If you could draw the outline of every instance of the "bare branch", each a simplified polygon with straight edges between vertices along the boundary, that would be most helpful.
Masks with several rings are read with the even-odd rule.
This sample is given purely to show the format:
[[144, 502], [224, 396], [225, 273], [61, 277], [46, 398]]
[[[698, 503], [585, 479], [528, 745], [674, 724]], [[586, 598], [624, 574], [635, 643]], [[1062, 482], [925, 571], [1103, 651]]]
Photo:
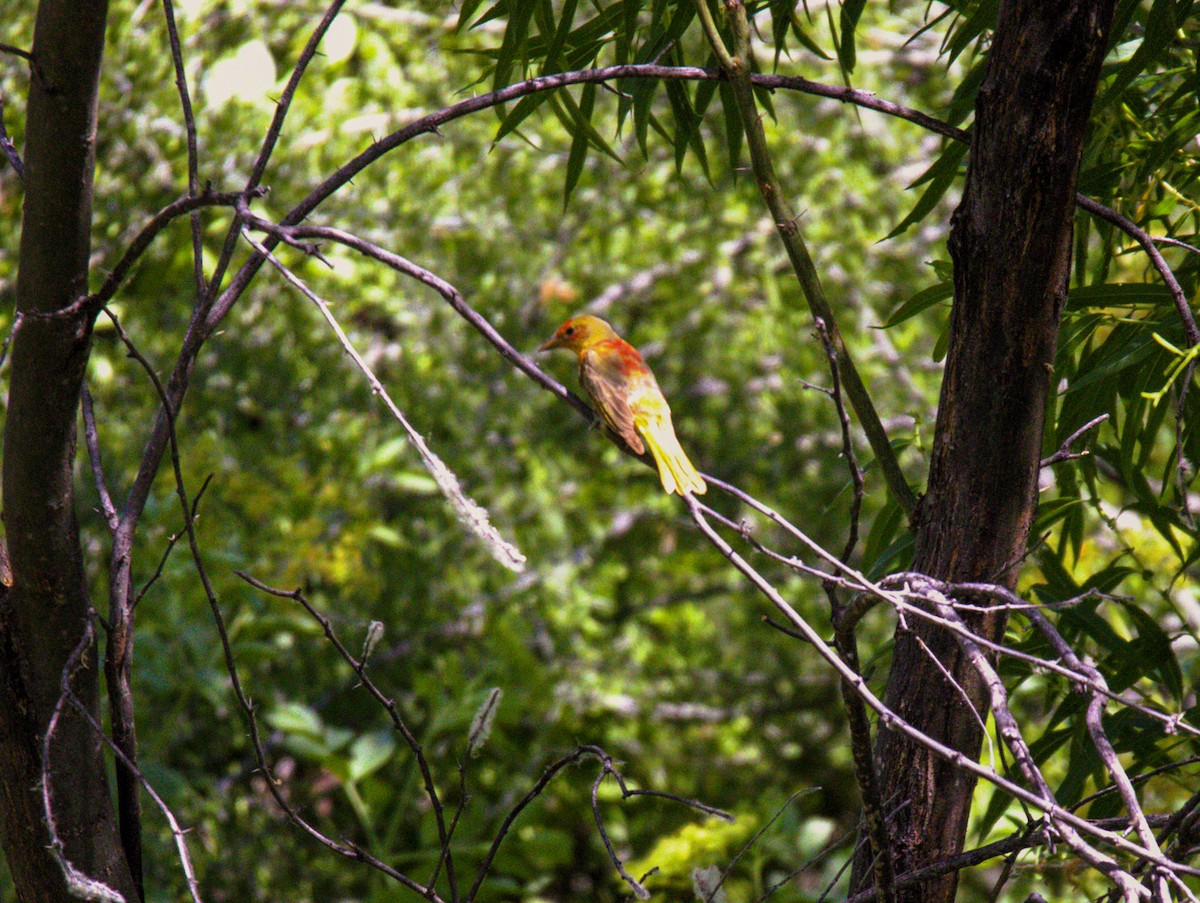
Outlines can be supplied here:
[[789, 797], [775, 812], [752, 836], [741, 848], [721, 871], [719, 879], [701, 903], [710, 903], [723, 885], [737, 863], [748, 850], [754, 845], [797, 798], [812, 792], [816, 792], [818, 788], [806, 788], [793, 792]]
[[[246, 718], [252, 746], [269, 792], [289, 819], [312, 838], [340, 855], [368, 864], [434, 903], [443, 903], [435, 892], [354, 845], [338, 843], [317, 830], [292, 807], [280, 789], [269, 768], [258, 727], [254, 706], [245, 692], [238, 674], [224, 618], [205, 566], [194, 527], [193, 510], [184, 484], [173, 410], [166, 390], [153, 368], [140, 354], [132, 344], [128, 344], [130, 351], [145, 368], [159, 395], [166, 420], [176, 491], [184, 517], [185, 529], [192, 557], [214, 620], [234, 694]], [[119, 335], [123, 335], [120, 325], [110, 312]]]
[[[4, 100], [0, 95], [0, 150], [13, 168], [19, 178], [23, 180], [25, 175], [25, 166], [15, 146], [7, 132], [4, 120]], [[4, 49], [6, 45], [0, 45], [0, 50]]]
[[110, 532], [115, 532], [120, 519], [108, 490], [104, 474], [102, 461], [91, 393], [85, 383], [81, 393], [81, 404], [86, 444], [93, 475], [101, 505], [101, 510]]
[[62, 668], [60, 694], [50, 717], [42, 740], [40, 789], [44, 819], [49, 833], [51, 854], [62, 870], [67, 887], [73, 896], [79, 899], [109, 903], [125, 903], [125, 897], [113, 888], [82, 873], [67, 859], [65, 845], [59, 835], [51, 795], [51, 764], [52, 741], [64, 708], [71, 694], [70, 683], [81, 668], [87, 667], [86, 658], [88, 651], [94, 648], [94, 615], [89, 612], [81, 638]]
[[[162, 0], [164, 14], [175, 75], [175, 81], [184, 121], [187, 154], [188, 194], [193, 197], [200, 194], [198, 170], [198, 149], [196, 125], [187, 82], [186, 70], [181, 49], [172, 0]], [[202, 310], [207, 307], [210, 294], [203, 270], [203, 241], [202, 224], [198, 209], [190, 213], [194, 277], [198, 305]]]
[[409, 422], [367, 363], [357, 351], [333, 314], [328, 304], [314, 292], [244, 230], [243, 234], [249, 244], [266, 257], [285, 279], [299, 290], [316, 305], [344, 350], [367, 380], [374, 394], [381, 398], [392, 415], [400, 424], [422, 459], [426, 468], [450, 503], [461, 524], [481, 540], [496, 561], [513, 571], [520, 572], [524, 567], [525, 557], [518, 549], [502, 537], [497, 529], [491, 525], [488, 512], [467, 496], [463, 491], [456, 476], [427, 445], [424, 439]]
[[650, 899], [651, 895], [648, 890], [629, 874], [615, 851], [604, 825], [599, 806], [598, 794], [600, 786], [605, 778], [610, 774], [612, 767], [606, 756], [603, 762], [604, 768], [594, 781], [591, 793], [591, 801], [595, 822], [609, 857], [621, 878], [630, 886], [635, 896], [639, 899], [645, 900]]
[[[201, 903], [199, 888], [186, 841], [186, 830], [181, 827], [173, 813], [137, 766], [105, 733], [103, 727], [94, 717], [87, 706], [71, 689], [69, 670], [73, 671], [77, 667], [78, 661], [70, 661], [65, 665], [61, 694], [90, 725], [96, 734], [135, 776], [138, 782], [163, 814], [172, 832], [190, 895], [194, 903]], [[89, 620], [84, 633], [94, 635], [93, 622], [97, 615], [94, 608], [89, 611]], [[93, 637], [85, 635], [85, 639], [90, 643]]]
[[1087, 450], [1072, 453], [1071, 448], [1078, 439], [1086, 433], [1094, 429], [1109, 419], [1110, 414], [1106, 413], [1093, 419], [1082, 426], [1065, 439], [1054, 453], [1042, 460], [1039, 465], [1043, 468], [1063, 461], [1072, 460], [1088, 455]]
[[[82, 299], [70, 308], [63, 309], [64, 316], [79, 306], [96, 312], [111, 300], [140, 257], [150, 246], [158, 235], [177, 218], [204, 207], [221, 206], [235, 207], [246, 195], [239, 193], [210, 193], [206, 192], [198, 196], [185, 196], [159, 211], [139, 231], [97, 291]], [[259, 197], [265, 192], [257, 189], [248, 196]]]
[[[135, 608], [148, 591], [159, 578], [164, 570], [166, 563], [180, 538], [184, 535], [184, 531], [180, 530], [170, 535], [166, 546], [154, 572], [144, 583], [142, 587], [133, 598], [131, 605]], [[208, 474], [192, 501], [192, 516], [193, 522], [198, 516], [197, 512], [199, 504], [212, 480], [212, 474]]]
[[495, 347], [505, 359], [543, 388], [570, 404], [591, 423], [595, 423], [595, 416], [590, 407], [576, 395], [542, 371], [532, 360], [517, 350], [481, 315], [468, 305], [459, 291], [453, 285], [426, 269], [359, 237], [335, 228], [312, 226], [281, 227], [247, 213], [242, 216], [250, 225], [279, 236], [290, 243], [310, 239], [333, 241], [355, 250], [433, 289], [464, 319]]
[[[255, 191], [260, 184], [281, 132], [293, 99], [303, 76], [316, 54], [321, 41], [344, 5], [345, 0], [334, 0], [331, 4], [309, 38], [296, 63], [277, 103], [275, 113], [266, 133], [246, 186], [246, 192]], [[227, 232], [222, 252], [209, 283], [210, 295], [217, 292], [229, 265], [241, 230], [242, 220], [236, 215]]]
[[[956, 634], [956, 639], [988, 690], [991, 711], [999, 733], [1012, 752], [1023, 775], [1043, 799], [1054, 800], [1053, 792], [1042, 774], [1022, 736], [1018, 725], [1009, 708], [1007, 692], [999, 675], [975, 641], [964, 632]], [[1106, 875], [1122, 892], [1127, 899], [1135, 899], [1140, 889], [1135, 879], [1112, 859], [1085, 842], [1073, 828], [1059, 824], [1054, 816], [1048, 813], [1051, 825], [1064, 841], [1081, 859]], [[942, 617], [965, 628], [960, 617], [943, 594], [936, 590], [926, 589], [925, 594]], [[1146, 830], [1149, 839], [1139, 831], [1139, 836], [1145, 846], [1161, 859], [1161, 853], [1147, 825]], [[1137, 809], [1143, 820], [1145, 816]]]

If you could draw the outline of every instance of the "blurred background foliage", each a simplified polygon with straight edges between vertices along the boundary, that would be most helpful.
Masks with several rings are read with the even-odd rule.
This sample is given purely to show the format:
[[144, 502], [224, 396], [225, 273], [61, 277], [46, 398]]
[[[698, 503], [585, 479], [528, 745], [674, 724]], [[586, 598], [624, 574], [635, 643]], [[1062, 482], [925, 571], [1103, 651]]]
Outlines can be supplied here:
[[[610, 781], [600, 795], [607, 830], [636, 877], [652, 868], [655, 899], [692, 899], [692, 869], [726, 865], [760, 829], [724, 884], [729, 900], [782, 900], [815, 900], [848, 856], [858, 809], [837, 684], [812, 651], [762, 622], [766, 609], [653, 478], [517, 372], [432, 292], [338, 247], [325, 248], [331, 267], [286, 249], [281, 256], [327, 300], [406, 415], [528, 559], [524, 574], [505, 571], [461, 528], [397, 426], [353, 369], [310, 303], [265, 269], [203, 352], [180, 424], [184, 472], [193, 493], [212, 476], [200, 505], [199, 537], [230, 628], [240, 674], [262, 716], [285, 794], [328, 835], [358, 842], [397, 868], [423, 878], [439, 858], [436, 831], [411, 754], [299, 606], [251, 590], [234, 568], [282, 588], [302, 587], [354, 651], [374, 619], [385, 626], [370, 669], [420, 738], [448, 804], [458, 804], [462, 767], [469, 797], [454, 842], [460, 871], [472, 871], [506, 813], [551, 762], [585, 742], [604, 747], [633, 785], [671, 791], [736, 813], [733, 827], [663, 800], [622, 800]], [[622, 82], [619, 91], [575, 89], [457, 121], [382, 158], [310, 218], [369, 238], [446, 278], [517, 347], [530, 353], [568, 314], [601, 313], [644, 352], [673, 406], [677, 430], [697, 466], [757, 496], [832, 549], [846, 541], [850, 486], [827, 376], [804, 302], [726, 124], [720, 90]], [[1049, 602], [1094, 586], [1129, 597], [1064, 611], [1058, 624], [1123, 692], [1194, 721], [1196, 666], [1195, 522], [1181, 502], [1199, 456], [1191, 392], [1181, 432], [1185, 478], [1179, 479], [1170, 372], [1184, 341], [1168, 295], [1127, 237], [1081, 213], [1046, 453], [1087, 420], [1108, 412], [1087, 456], [1049, 469], [1024, 589]], [[899, 119], [780, 90], [768, 96], [775, 162], [850, 345], [915, 486], [923, 483], [950, 295], [946, 237], [965, 162], [962, 149]], [[256, 209], [276, 218], [370, 141], [461, 98], [541, 72], [634, 60], [703, 65], [708, 61], [689, 3], [463, 2], [394, 1], [348, 4], [300, 87]], [[398, 892], [384, 877], [327, 854], [288, 825], [266, 794], [187, 550], [176, 548], [138, 606], [135, 674], [142, 767], [186, 826], [206, 900], [393, 900]], [[1079, 186], [1155, 233], [1196, 243], [1197, 21], [1190, 2], [1124, 2]], [[943, 4], [756, 4], [760, 69], [856, 86], [968, 127], [997, 4], [960, 0]], [[94, 258], [98, 281], [142, 222], [186, 189], [185, 140], [159, 6], [113, 4], [100, 112]], [[224, 191], [244, 183], [289, 70], [323, 9], [308, 0], [187, 0], [176, 5], [197, 115], [201, 179]], [[570, 767], [521, 816], [494, 864], [483, 900], [623, 900], [625, 896], [593, 824], [589, 795], [595, 769]], [[182, 219], [146, 255], [111, 307], [160, 373], [172, 366], [193, 298], [190, 242]], [[1015, 705], [1030, 740], [1069, 804], [1108, 785], [1082, 734], [1081, 704], [1062, 682], [1007, 661]], [[119, 499], [131, 481], [158, 397], [102, 316], [89, 372], [110, 488]], [[860, 441], [868, 477], [858, 566], [880, 574], [905, 566], [905, 534]], [[1197, 756], [1195, 739], [1113, 710], [1118, 746], [1137, 773]], [[134, 572], [149, 581], [182, 525], [168, 467], [143, 518]], [[1095, 893], [1100, 885], [1061, 853], [1023, 857], [1004, 900], [1029, 892]], [[186, 898], [165, 824], [147, 814], [150, 900]], [[107, 584], [107, 537], [83, 456], [79, 508], [97, 599]], [[816, 584], [762, 559], [758, 563], [804, 616], [827, 629], [826, 600]], [[859, 647], [875, 685], [885, 675], [892, 620], [877, 612], [863, 624]], [[4, 123], [19, 149], [26, 72], [7, 56], [0, 73]], [[1022, 815], [983, 787], [972, 842], [1006, 836]], [[1176, 768], [1140, 786], [1158, 812], [1187, 797], [1196, 768]], [[0, 231], [0, 326], [11, 327], [18, 228]], [[471, 717], [494, 686], [504, 694], [488, 744], [466, 756]], [[19, 3], [0, 28], [0, 42], [29, 47], [35, 4]], [[18, 223], [22, 190], [10, 167], [0, 162], [0, 218]], [[1197, 256], [1164, 246], [1190, 299], [1196, 294]], [[205, 213], [206, 266], [216, 261], [229, 219]], [[966, 879], [963, 899], [984, 898], [996, 867]], [[574, 388], [574, 367], [564, 355], [540, 363]], [[761, 522], [755, 536], [789, 554], [801, 551]], [[749, 513], [714, 491], [708, 499], [735, 521]], [[1017, 619], [1010, 640], [1039, 652]], [[1111, 793], [1091, 805], [1092, 814], [1114, 814]]]

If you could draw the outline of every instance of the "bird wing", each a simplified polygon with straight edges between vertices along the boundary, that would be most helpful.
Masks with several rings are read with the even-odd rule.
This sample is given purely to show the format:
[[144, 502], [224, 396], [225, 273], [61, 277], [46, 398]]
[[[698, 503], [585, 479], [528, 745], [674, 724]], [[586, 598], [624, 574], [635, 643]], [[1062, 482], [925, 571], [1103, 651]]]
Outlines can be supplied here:
[[631, 373], [637, 378], [641, 372], [648, 372], [636, 351], [630, 345], [623, 348], [613, 342], [601, 342], [597, 347], [586, 350], [580, 356], [580, 381], [592, 400], [605, 424], [639, 455], [645, 453], [645, 445], [635, 429], [634, 413], [630, 406]]

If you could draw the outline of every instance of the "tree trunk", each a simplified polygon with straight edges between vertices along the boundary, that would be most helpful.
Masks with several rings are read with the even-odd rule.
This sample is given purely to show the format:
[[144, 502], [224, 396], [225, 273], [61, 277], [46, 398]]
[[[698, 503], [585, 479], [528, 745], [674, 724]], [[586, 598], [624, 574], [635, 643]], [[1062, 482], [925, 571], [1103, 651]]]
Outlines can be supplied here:
[[[1075, 189], [1081, 152], [1113, 13], [1114, 0], [1011, 0], [1002, 3], [984, 81], [979, 91], [964, 196], [954, 216], [949, 245], [954, 264], [955, 295], [946, 368], [941, 391], [927, 494], [918, 509], [914, 570], [948, 581], [987, 581], [1014, 587], [1035, 510], [1045, 405], [1051, 382], [1059, 319], [1068, 288]], [[895, 871], [898, 876], [962, 850], [976, 779], [894, 732], [881, 728], [877, 744], [882, 799], [888, 800]], [[898, 631], [886, 697], [887, 705], [916, 727], [971, 757], [981, 753], [982, 732], [966, 701], [987, 720], [987, 694], [951, 634], [910, 618], [910, 632]], [[902, 890], [897, 899], [927, 903], [954, 900], [958, 876], [953, 873]], [[997, 642], [1006, 628], [1003, 615], [963, 615], [969, 627]], [[854, 887], [870, 884], [870, 850], [855, 861]]]
[[[4, 433], [3, 484], [4, 525], [12, 579], [0, 607], [0, 836], [20, 900], [28, 902], [70, 900], [67, 872], [103, 883], [132, 901], [137, 895], [122, 850], [106, 783], [106, 754], [101, 738], [69, 705], [65, 707], [50, 745], [49, 788], [59, 845], [53, 844], [42, 807], [43, 739], [59, 696], [64, 665], [84, 636], [89, 602], [73, 499], [76, 416], [91, 332], [91, 317], [81, 314], [53, 315], [87, 293], [97, 93], [107, 10], [104, 0], [43, 0], [37, 12], [27, 124], [25, 195], [17, 287], [18, 323], [12, 343], [9, 401]], [[93, 642], [71, 680], [73, 691], [99, 721], [96, 652]]]

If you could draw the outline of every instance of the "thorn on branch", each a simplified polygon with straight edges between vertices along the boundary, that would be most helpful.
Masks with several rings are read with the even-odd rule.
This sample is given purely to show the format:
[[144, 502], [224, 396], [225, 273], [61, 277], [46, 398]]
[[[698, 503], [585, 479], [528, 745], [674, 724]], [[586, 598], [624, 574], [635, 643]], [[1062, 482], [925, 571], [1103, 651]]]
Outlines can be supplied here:
[[1071, 448], [1075, 442], [1088, 432], [1096, 428], [1109, 419], [1109, 414], [1105, 413], [1093, 419], [1079, 428], [1066, 438], [1055, 452], [1040, 462], [1039, 466], [1043, 468], [1058, 463], [1065, 461], [1078, 459], [1089, 455], [1090, 451], [1086, 449], [1078, 452], [1072, 452]]

